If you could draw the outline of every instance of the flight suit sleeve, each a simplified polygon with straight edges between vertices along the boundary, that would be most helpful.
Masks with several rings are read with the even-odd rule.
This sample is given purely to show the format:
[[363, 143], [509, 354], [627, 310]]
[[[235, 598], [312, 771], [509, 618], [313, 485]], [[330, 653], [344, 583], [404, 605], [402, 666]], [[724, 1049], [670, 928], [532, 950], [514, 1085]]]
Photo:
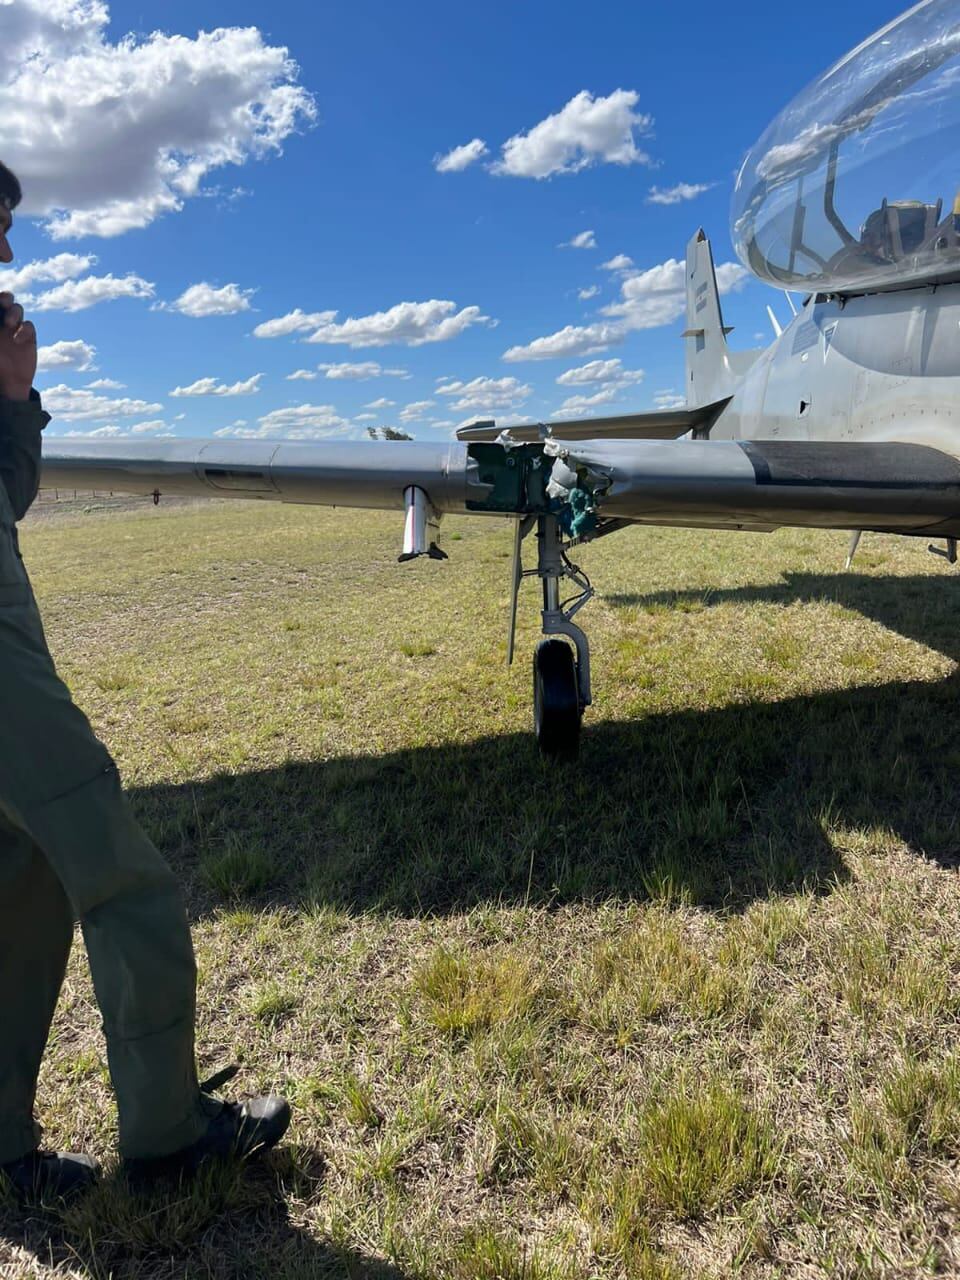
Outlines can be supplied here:
[[43, 410], [38, 392], [33, 390], [28, 401], [13, 401], [0, 398], [0, 477], [5, 485], [16, 520], [22, 519], [35, 499], [39, 486], [41, 463], [41, 432], [50, 420], [50, 415]]

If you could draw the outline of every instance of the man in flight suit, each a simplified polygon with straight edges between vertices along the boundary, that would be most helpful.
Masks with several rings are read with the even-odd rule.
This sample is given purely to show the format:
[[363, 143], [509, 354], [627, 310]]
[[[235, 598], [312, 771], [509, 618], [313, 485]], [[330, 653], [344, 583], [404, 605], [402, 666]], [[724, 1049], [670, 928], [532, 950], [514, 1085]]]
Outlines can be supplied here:
[[[37, 1076], [66, 966], [75, 918], [81, 925], [106, 1039], [109, 1066], [118, 1108], [120, 1153], [132, 1181], [189, 1174], [210, 1157], [253, 1154], [279, 1142], [289, 1122], [289, 1104], [273, 1096], [232, 1103], [215, 1100], [198, 1083], [194, 1051], [195, 965], [188, 923], [173, 873], [135, 821], [122, 792], [116, 766], [57, 675], [18, 546], [16, 525], [35, 499], [39, 481], [42, 429], [49, 420], [32, 385], [37, 362], [36, 332], [11, 294], [0, 294], [0, 1170], [21, 1195], [59, 1196], [81, 1189], [97, 1178], [97, 1165], [88, 1156], [42, 1152], [33, 1113]], [[0, 263], [13, 260], [7, 237], [21, 193], [17, 179], [0, 163]]]

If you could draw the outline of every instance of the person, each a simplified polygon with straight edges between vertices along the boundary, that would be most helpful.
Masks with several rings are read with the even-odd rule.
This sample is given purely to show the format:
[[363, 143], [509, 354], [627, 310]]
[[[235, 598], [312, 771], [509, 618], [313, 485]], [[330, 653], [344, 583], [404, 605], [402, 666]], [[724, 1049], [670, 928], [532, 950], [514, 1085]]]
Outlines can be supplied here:
[[[37, 332], [11, 293], [0, 293], [0, 818], [0, 1171], [23, 1196], [63, 1197], [90, 1186], [100, 1170], [88, 1155], [42, 1151], [34, 1111], [37, 1077], [70, 950], [75, 919], [80, 922], [104, 1030], [110, 1074], [117, 1101], [121, 1163], [133, 1183], [190, 1174], [211, 1158], [254, 1155], [278, 1143], [291, 1119], [288, 1102], [273, 1095], [237, 1102], [217, 1100], [211, 1092], [230, 1072], [202, 1087], [198, 1081], [194, 1043], [196, 968], [187, 918], [174, 874], [136, 822], [121, 789], [117, 768], [56, 672], [18, 545], [17, 525], [35, 499], [40, 479], [41, 432], [49, 420], [32, 385], [37, 364]], [[13, 261], [8, 236], [22, 188], [13, 173], [0, 163], [0, 263]]]

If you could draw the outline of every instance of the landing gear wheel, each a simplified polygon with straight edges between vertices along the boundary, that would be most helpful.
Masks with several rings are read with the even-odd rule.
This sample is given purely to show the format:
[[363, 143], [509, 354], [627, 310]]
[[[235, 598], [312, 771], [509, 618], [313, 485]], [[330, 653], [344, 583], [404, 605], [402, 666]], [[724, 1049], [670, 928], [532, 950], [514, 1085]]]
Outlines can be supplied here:
[[578, 753], [582, 713], [579, 698], [577, 675], [573, 650], [564, 640], [547, 638], [539, 643], [534, 653], [533, 670], [534, 700], [534, 723], [538, 744], [544, 755], [563, 760], [574, 760]]

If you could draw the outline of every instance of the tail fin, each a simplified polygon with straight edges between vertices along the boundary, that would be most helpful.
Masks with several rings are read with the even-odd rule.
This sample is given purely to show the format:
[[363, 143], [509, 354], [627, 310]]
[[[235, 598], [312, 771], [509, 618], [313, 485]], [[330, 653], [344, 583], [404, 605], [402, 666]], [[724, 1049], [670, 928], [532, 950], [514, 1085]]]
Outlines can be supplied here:
[[724, 326], [711, 246], [704, 232], [701, 228], [688, 244], [686, 257], [687, 289], [687, 328], [683, 336], [686, 342], [686, 393], [689, 406], [703, 406], [726, 399], [732, 394], [743, 372], [743, 362], [729, 352], [725, 336], [732, 330]]

